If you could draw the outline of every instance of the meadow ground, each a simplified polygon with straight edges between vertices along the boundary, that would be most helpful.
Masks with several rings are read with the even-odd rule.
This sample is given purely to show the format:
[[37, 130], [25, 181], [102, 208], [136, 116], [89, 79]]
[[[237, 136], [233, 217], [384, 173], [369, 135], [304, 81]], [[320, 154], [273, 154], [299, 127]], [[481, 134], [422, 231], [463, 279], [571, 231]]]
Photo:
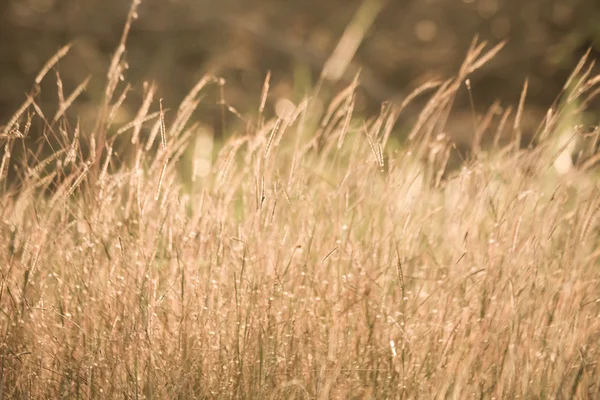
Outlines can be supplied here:
[[[119, 79], [124, 71], [124, 41], [114, 56], [107, 78], [104, 104], [99, 106], [93, 129], [83, 129], [70, 107], [84, 86], [65, 96], [60, 85], [56, 110], [41, 110], [35, 89], [2, 130], [0, 173], [0, 358], [1, 397], [10, 398], [574, 398], [600, 398], [600, 237], [596, 218], [600, 210], [600, 184], [596, 167], [598, 132], [577, 125], [597, 91], [600, 78], [592, 76], [584, 58], [553, 108], [548, 111], [529, 147], [519, 128], [527, 93], [514, 108], [498, 109], [473, 122], [472, 145], [458, 165], [448, 166], [458, 151], [442, 132], [454, 98], [470, 74], [494, 54], [475, 42], [456, 78], [425, 85], [408, 97], [429, 96], [427, 104], [401, 144], [395, 132], [405, 104], [383, 106], [381, 114], [368, 119], [353, 114], [355, 82], [317, 111], [318, 89], [297, 104], [279, 108], [277, 117], [267, 110], [268, 79], [254, 116], [243, 116], [245, 130], [218, 144], [192, 116], [207, 86], [224, 84], [210, 75], [198, 82], [179, 106], [163, 105], [149, 84], [132, 123], [118, 123], [115, 118], [129, 91]], [[66, 47], [37, 75], [36, 87], [67, 52]], [[28, 140], [34, 128], [44, 133], [41, 141]], [[237, 113], [223, 102], [223, 113]]]

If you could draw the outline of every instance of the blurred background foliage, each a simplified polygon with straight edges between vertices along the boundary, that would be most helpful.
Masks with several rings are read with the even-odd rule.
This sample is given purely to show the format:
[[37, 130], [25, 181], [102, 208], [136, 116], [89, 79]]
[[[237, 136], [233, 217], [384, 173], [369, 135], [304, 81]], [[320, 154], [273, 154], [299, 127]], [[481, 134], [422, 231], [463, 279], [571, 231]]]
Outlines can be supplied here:
[[[418, 85], [430, 79], [446, 78], [457, 71], [475, 35], [494, 44], [506, 39], [508, 43], [504, 50], [471, 79], [476, 104], [485, 109], [496, 99], [512, 104], [517, 102], [524, 80], [529, 77], [528, 105], [531, 112], [542, 110], [553, 102], [579, 58], [591, 47], [594, 57], [600, 54], [600, 1], [590, 0], [382, 0], [374, 22], [367, 32], [340, 85], [349, 82], [360, 68], [362, 89], [356, 109], [378, 107], [380, 102], [389, 99], [399, 101]], [[132, 27], [126, 57], [130, 65], [126, 78], [141, 98], [143, 81], [152, 80], [159, 84], [159, 95], [169, 105], [175, 105], [202, 75], [210, 71], [226, 79], [226, 101], [243, 112], [256, 108], [266, 72], [272, 70], [271, 97], [297, 100], [318, 78], [325, 63], [364, 0], [144, 0], [139, 9], [139, 18]], [[59, 68], [65, 91], [69, 93], [90, 74], [92, 79], [80, 105], [85, 113], [85, 102], [93, 109], [103, 94], [104, 79], [111, 55], [117, 45], [130, 3], [124, 0], [1, 0], [0, 5], [0, 125], [4, 123], [23, 100], [39, 68], [64, 44], [73, 41], [72, 53], [60, 62]], [[41, 103], [56, 104], [56, 88], [42, 92]], [[467, 98], [457, 101], [457, 109], [469, 107]]]

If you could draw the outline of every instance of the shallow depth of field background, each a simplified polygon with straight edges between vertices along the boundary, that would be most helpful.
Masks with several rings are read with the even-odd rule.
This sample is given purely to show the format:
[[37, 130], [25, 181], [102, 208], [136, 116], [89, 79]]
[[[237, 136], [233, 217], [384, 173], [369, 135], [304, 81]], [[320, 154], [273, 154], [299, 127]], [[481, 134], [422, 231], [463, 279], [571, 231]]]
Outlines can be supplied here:
[[[600, 2], [592, 0], [371, 0], [371, 7], [381, 8], [345, 76], [348, 82], [360, 68], [362, 86], [356, 109], [377, 108], [382, 100], [401, 100], [415, 87], [429, 79], [445, 79], [455, 73], [475, 35], [494, 44], [507, 39], [507, 47], [472, 79], [476, 107], [482, 112], [497, 98], [505, 104], [516, 104], [524, 79], [529, 78], [527, 115], [537, 122], [556, 97], [571, 70], [589, 47], [596, 56], [600, 50]], [[174, 104], [200, 76], [210, 71], [227, 79], [226, 94], [227, 102], [241, 111], [254, 109], [267, 71], [272, 71], [272, 96], [298, 100], [317, 79], [327, 60], [363, 0], [310, 0], [296, 1], [270, 0], [146, 0], [140, 6], [138, 19], [132, 28], [126, 56], [130, 66], [125, 78], [139, 89], [144, 80], [156, 80], [166, 104]], [[4, 123], [21, 102], [40, 68], [62, 45], [74, 41], [72, 55], [60, 63], [61, 78], [67, 88], [74, 87], [89, 75], [94, 77], [79, 105], [93, 105], [102, 97], [103, 77], [120, 36], [129, 5], [127, 0], [5, 0], [0, 3], [0, 124]], [[453, 116], [460, 124], [461, 110], [468, 108], [468, 97], [459, 97]], [[55, 92], [48, 90], [41, 100], [55, 104]], [[219, 131], [219, 117], [207, 121]], [[208, 117], [214, 114], [206, 101], [203, 109]]]

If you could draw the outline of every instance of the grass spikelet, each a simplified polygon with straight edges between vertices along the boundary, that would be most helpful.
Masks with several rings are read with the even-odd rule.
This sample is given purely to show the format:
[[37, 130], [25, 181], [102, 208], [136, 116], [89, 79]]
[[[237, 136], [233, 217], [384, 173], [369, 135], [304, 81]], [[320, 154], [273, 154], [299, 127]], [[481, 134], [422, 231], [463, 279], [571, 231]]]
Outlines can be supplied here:
[[341, 149], [345, 138], [348, 131], [351, 120], [355, 105], [355, 96], [352, 96], [350, 99], [348, 104], [346, 108], [345, 114], [344, 121], [340, 130], [337, 146], [338, 149]]
[[0, 163], [0, 182], [4, 181], [5, 175], [5, 168], [7, 168], [9, 164], [11, 155], [12, 141], [14, 139], [8, 139], [4, 145], [4, 153], [2, 157], [2, 159]]
[[86, 88], [92, 76], [88, 76], [82, 83], [77, 86], [77, 87], [65, 101], [61, 102], [60, 106], [53, 119], [53, 123], [55, 123], [63, 116], [67, 109], [69, 109], [74, 101], [77, 99]]
[[501, 109], [500, 104], [497, 100], [489, 108], [485, 115], [481, 121], [481, 123], [477, 125], [473, 138], [472, 147], [474, 153], [478, 153], [481, 149], [482, 145], [481, 143], [483, 138], [484, 133], [486, 132], [491, 124], [493, 119], [498, 113]]
[[380, 169], [385, 167], [383, 153], [381, 146], [376, 138], [371, 135], [365, 126], [364, 130], [366, 138], [374, 156], [376, 161]]
[[157, 186], [156, 193], [154, 199], [156, 201], [158, 201], [160, 197], [161, 189], [165, 175], [168, 163], [168, 159], [166, 156], [165, 159], [162, 165]]
[[122, 78], [122, 74], [124, 67], [122, 63], [123, 59], [122, 58], [125, 52], [127, 39], [134, 20], [137, 19], [137, 9], [142, 0], [133, 0], [131, 4], [121, 37], [120, 41], [114, 54], [111, 60], [107, 75], [107, 83], [105, 91], [105, 100], [107, 104], [111, 101], [114, 92], [119, 82]]
[[193, 113], [196, 109], [200, 103], [200, 99], [196, 99], [186, 104], [186, 106], [180, 109], [176, 118], [174, 122], [169, 131], [169, 136], [176, 136], [180, 134], [189, 120]]
[[526, 79], [521, 93], [516, 115], [513, 126], [514, 131], [515, 135], [515, 140], [514, 138], [516, 149], [518, 150], [521, 144], [522, 133], [521, 124], [528, 88], [528, 79]]
[[[158, 126], [160, 126], [160, 111], [158, 111], [147, 115], [140, 119], [137, 118], [130, 122], [126, 124], [122, 127], [117, 130], [116, 135], [120, 135], [120, 134], [124, 133], [133, 128], [139, 128], [141, 132], [141, 127], [143, 123], [156, 119], [158, 119], [157, 122]], [[132, 143], [137, 143], [137, 137], [134, 142], [135, 130], [132, 136]], [[137, 136], [139, 138], [139, 131]]]
[[479, 69], [486, 64], [493, 58], [503, 49], [506, 44], [506, 41], [502, 41], [491, 49], [478, 59], [471, 64], [468, 69], [469, 74]]
[[569, 88], [569, 94], [567, 98], [567, 102], [573, 101], [581, 96], [581, 94], [585, 91], [587, 87], [588, 79], [595, 65], [594, 60], [588, 64], [586, 69], [578, 78], [577, 83], [574, 84], [572, 88]]
[[75, 163], [77, 155], [77, 151], [79, 147], [79, 143], [80, 125], [78, 120], [74, 133], [74, 137], [69, 149], [69, 150], [64, 161], [64, 165], [66, 166], [70, 164], [71, 163]]
[[[134, 121], [132, 121], [134, 128], [132, 135], [131, 142], [134, 144], [138, 142], [143, 122], [145, 122], [154, 118], [152, 115], [148, 115], [148, 112], [153, 101], [154, 97], [157, 87], [153, 82], [149, 87], [145, 94], [144, 99], [140, 108], [139, 109]], [[118, 134], [123, 133], [122, 128], [118, 132]]]
[[162, 104], [162, 100], [161, 98], [159, 102], [160, 112], [159, 120], [160, 122], [160, 130], [161, 142], [163, 150], [167, 150], [166, 132], [165, 125], [163, 108]]
[[42, 68], [36, 77], [34, 81], [36, 85], [40, 84], [48, 72], [58, 63], [60, 59], [67, 55], [73, 44], [67, 44], [67, 45], [58, 50], [53, 57], [50, 58]]
[[570, 88], [573, 81], [580, 73], [583, 68], [587, 62], [588, 59], [592, 48], [590, 47], [579, 61], [578, 63], [563, 86], [563, 90], [566, 90]]
[[[7, 137], [11, 135], [19, 119], [23, 114], [34, 102], [32, 97], [28, 96], [25, 101], [13, 115], [8, 122], [4, 128], [3, 136]], [[18, 127], [17, 130], [18, 132]]]
[[148, 151], [151, 149], [162, 125], [161, 126], [160, 115], [160, 111], [159, 113], [159, 117], [153, 126], [150, 132], [147, 143], [146, 142], [145, 150]]
[[450, 81], [446, 81], [441, 85], [436, 92], [428, 102], [419, 115], [418, 120], [412, 128], [407, 138], [412, 141], [416, 139], [418, 134], [422, 132], [422, 129], [425, 125], [428, 120], [434, 115], [436, 110], [438, 110], [440, 106], [444, 104], [444, 99], [448, 97], [449, 91], [447, 90], [453, 90], [450, 86], [452, 82]]
[[239, 148], [240, 148], [245, 141], [238, 139], [230, 144], [228, 151], [226, 152], [227, 156], [225, 157], [223, 162], [218, 162], [217, 165], [219, 166], [218, 171], [218, 181], [221, 186], [225, 184], [228, 177], [231, 169], [234, 163], [235, 158]]
[[262, 126], [262, 119], [269, 91], [270, 85], [271, 71], [268, 71], [263, 84], [259, 106], [259, 111], [258, 109], [259, 114], [258, 118], [259, 122], [259, 126]]
[[580, 243], [585, 243], [589, 235], [591, 229], [597, 219], [597, 217], [600, 212], [600, 200], [598, 200], [598, 192], [594, 192], [584, 220], [582, 226], [579, 237]]
[[91, 161], [90, 163], [89, 161], [84, 163], [83, 169], [71, 186], [68, 191], [66, 195], [67, 198], [71, 196], [83, 181], [87, 175], [89, 171], [90, 165], [91, 167]]
[[36, 166], [28, 171], [26, 175], [27, 179], [34, 178], [34, 179], [38, 178], [40, 174], [50, 163], [54, 161], [59, 157], [66, 152], [66, 149], [60, 149], [55, 152], [43, 160], [38, 162]]
[[269, 136], [265, 147], [264, 154], [264, 159], [268, 161], [271, 150], [272, 145], [275, 137], [278, 133], [282, 124], [282, 119], [278, 118], [280, 119], [277, 119]]
[[120, 110], [123, 103], [127, 97], [128, 93], [132, 89], [130, 84], [127, 84], [123, 90], [121, 94], [115, 103], [111, 108], [110, 112], [107, 119], [107, 127], [111, 126], [115, 119], [119, 110]]
[[523, 219], [522, 217], [519, 217], [516, 222], [514, 228], [512, 236], [512, 238], [510, 250], [510, 254], [513, 255], [517, 249], [519, 234], [521, 226]]
[[99, 179], [100, 182], [104, 182], [107, 176], [108, 169], [111, 159], [113, 152], [113, 146], [109, 144], [107, 151], [102, 169], [100, 174]]
[[329, 105], [326, 113], [321, 122], [321, 127], [324, 128], [329, 124], [331, 119], [340, 106], [345, 103], [347, 105], [349, 100], [351, 100], [354, 95], [358, 81], [358, 74], [356, 74], [352, 83], [333, 98]]
[[208, 84], [217, 81], [215, 77], [211, 75], [204, 75], [194, 86], [186, 96], [180, 104], [179, 110], [182, 110], [189, 106], [189, 104], [193, 102], [196, 98], [199, 92]]
[[397, 113], [399, 114], [416, 98], [427, 91], [440, 87], [440, 85], [443, 83], [439, 81], [428, 81], [418, 87], [409, 93], [409, 95], [403, 100], [398, 109]]

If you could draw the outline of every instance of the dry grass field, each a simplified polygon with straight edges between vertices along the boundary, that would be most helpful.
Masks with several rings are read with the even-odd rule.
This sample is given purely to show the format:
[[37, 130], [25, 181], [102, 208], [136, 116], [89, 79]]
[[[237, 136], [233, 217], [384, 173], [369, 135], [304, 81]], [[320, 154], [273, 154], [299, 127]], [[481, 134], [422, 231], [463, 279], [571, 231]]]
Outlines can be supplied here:
[[[104, 104], [98, 106], [93, 129], [84, 129], [70, 106], [85, 87], [63, 89], [59, 79], [56, 110], [43, 110], [37, 103], [40, 82], [55, 79], [54, 69], [69, 48], [62, 49], [39, 74], [26, 101], [0, 131], [0, 399], [84, 398], [407, 399], [411, 398], [492, 399], [535, 398], [600, 399], [600, 234], [597, 222], [600, 206], [598, 130], [580, 126], [587, 104], [598, 94], [600, 78], [590, 73], [590, 60], [583, 59], [532, 139], [521, 136], [520, 121], [526, 103], [526, 84], [520, 102], [512, 108], [493, 107], [488, 115], [473, 118], [471, 150], [460, 154], [443, 130], [457, 93], [468, 89], [468, 77], [498, 51], [475, 42], [455, 78], [423, 85], [402, 104], [382, 106], [381, 114], [366, 118], [353, 112], [356, 81], [317, 110], [318, 86], [300, 104], [282, 104], [274, 115], [267, 78], [254, 115], [238, 117], [243, 128], [221, 144], [192, 116], [208, 88], [219, 88], [225, 82], [209, 75], [198, 82], [180, 104], [162, 104], [151, 84], [144, 89], [137, 116], [127, 124], [115, 119], [129, 92], [123, 81], [126, 30], [107, 75]], [[394, 131], [404, 118], [404, 105], [418, 95], [430, 99], [401, 144]], [[34, 128], [43, 133], [41, 141], [28, 140]], [[222, 101], [223, 114], [237, 112]]]

